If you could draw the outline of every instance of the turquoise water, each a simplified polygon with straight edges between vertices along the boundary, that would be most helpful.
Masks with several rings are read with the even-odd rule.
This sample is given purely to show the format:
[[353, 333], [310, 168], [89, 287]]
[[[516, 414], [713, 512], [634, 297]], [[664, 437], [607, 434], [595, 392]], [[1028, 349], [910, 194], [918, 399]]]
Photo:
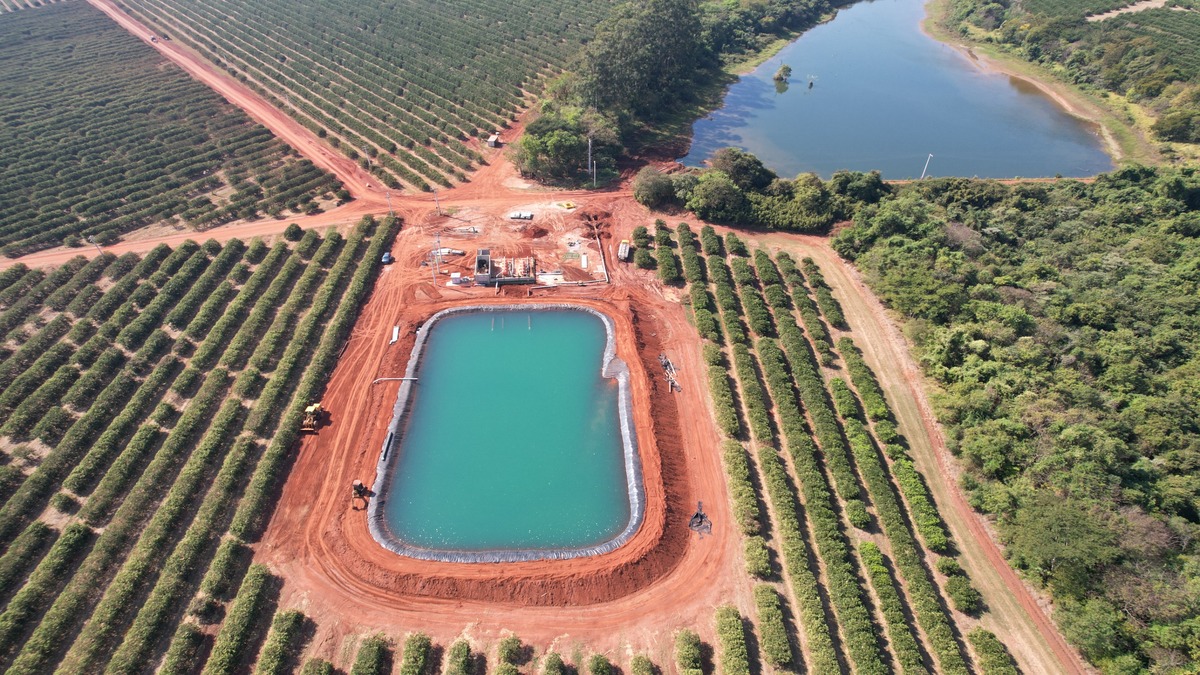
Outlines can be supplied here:
[[399, 462], [384, 509], [391, 533], [412, 546], [451, 551], [575, 548], [598, 544], [619, 535], [631, 517], [618, 415], [618, 382], [600, 375], [607, 331], [599, 317], [578, 310], [481, 312], [445, 316], [432, 327], [425, 346], [409, 414], [394, 461]]
[[[721, 109], [695, 123], [693, 144], [683, 163], [697, 167], [719, 147], [736, 146], [749, 150], [786, 178], [808, 171], [827, 177], [836, 170], [880, 170], [887, 179], [918, 178], [930, 153], [929, 175], [994, 177], [1089, 176], [1113, 168], [1094, 127], [1070, 115], [1027, 82], [978, 68], [963, 54], [921, 32], [920, 23], [924, 15], [923, 0], [874, 0], [843, 8], [832, 22], [817, 26], [731, 87]], [[772, 78], [782, 63], [793, 67], [789, 88], [778, 94]]]

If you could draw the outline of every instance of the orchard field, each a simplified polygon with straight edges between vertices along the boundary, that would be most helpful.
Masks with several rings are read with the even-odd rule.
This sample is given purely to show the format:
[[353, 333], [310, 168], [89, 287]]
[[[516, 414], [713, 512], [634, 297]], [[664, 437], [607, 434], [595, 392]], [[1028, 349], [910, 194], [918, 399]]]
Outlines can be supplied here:
[[407, 3], [401, 8], [384, 2], [209, 0], [183, 3], [176, 0], [124, 0], [116, 4], [128, 13], [191, 47], [232, 74], [373, 173], [387, 186], [427, 190], [459, 183], [483, 161], [476, 141], [512, 123], [542, 85], [541, 77], [558, 73], [613, 5], [609, 0], [518, 0], [511, 2], [480, 0], [454, 5], [429, 0]]
[[[11, 673], [143, 672], [161, 664], [162, 672], [233, 672], [245, 666], [248, 642], [272, 621], [271, 594], [279, 582], [260, 566], [249, 567], [250, 549], [269, 516], [296, 443], [303, 406], [318, 397], [376, 277], [381, 253], [395, 237], [399, 221], [366, 219], [347, 234], [306, 232], [294, 242], [230, 241], [157, 248], [143, 256], [79, 258], [51, 271], [12, 266], [0, 275], [0, 319], [5, 337], [0, 353], [3, 464], [0, 479], [0, 667]], [[301, 626], [294, 614], [278, 616], [276, 643]]]
[[[859, 352], [821, 270], [810, 260], [796, 261], [784, 251], [773, 257], [762, 248], [753, 252], [732, 232], [723, 240], [707, 225], [697, 237], [685, 223], [678, 226], [678, 261], [669, 230], [660, 225], [655, 237], [658, 275], [669, 283], [676, 275], [684, 280], [697, 329], [702, 337], [716, 419], [726, 438], [724, 456], [736, 516], [744, 538], [746, 573], [760, 582], [755, 591], [757, 641], [763, 660], [773, 668], [815, 673], [838, 673], [844, 660], [857, 673], [970, 673], [972, 660], [994, 659], [997, 667], [984, 672], [1007, 672], [1012, 660], [991, 634], [979, 628], [963, 635], [955, 615], [976, 616], [986, 608], [955, 558], [956, 551], [921, 474], [914, 467], [882, 389]], [[718, 635], [723, 642], [734, 629], [723, 629], [718, 616]]]
[[235, 107], [167, 63], [151, 49], [84, 2], [69, 1], [3, 14], [0, 20], [0, 216], [0, 252], [11, 257], [92, 237], [103, 245], [136, 228], [165, 221], [205, 228], [242, 218], [315, 210], [318, 200], [330, 201], [340, 186], [334, 177], [314, 167]]

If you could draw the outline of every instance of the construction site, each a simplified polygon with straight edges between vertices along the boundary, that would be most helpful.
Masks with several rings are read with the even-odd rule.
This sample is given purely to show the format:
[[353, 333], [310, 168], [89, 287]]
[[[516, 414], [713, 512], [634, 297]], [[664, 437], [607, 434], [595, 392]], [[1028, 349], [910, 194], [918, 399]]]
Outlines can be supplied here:
[[[505, 199], [471, 199], [403, 213], [406, 222], [391, 251], [396, 262], [386, 266], [322, 401], [333, 422], [305, 440], [259, 556], [286, 576], [285, 596], [299, 598], [324, 616], [342, 616], [345, 622], [321, 622], [322, 640], [361, 625], [404, 627], [415, 621], [432, 634], [460, 631], [464, 615], [494, 626], [516, 606], [522, 607], [520, 625], [504, 620], [530, 639], [552, 640], [566, 634], [604, 644], [627, 630], [649, 637], [661, 634], [662, 616], [631, 622], [633, 608], [647, 602], [671, 603], [678, 616], [704, 621], [712, 605], [731, 592], [740, 577], [737, 538], [718, 536], [731, 522], [697, 340], [674, 290], [656, 283], [654, 273], [617, 260], [617, 246], [638, 225], [653, 226], [653, 217], [621, 193], [598, 196], [584, 205], [564, 207], [561, 200], [532, 202], [517, 189]], [[569, 559], [468, 564], [404, 557], [382, 547], [369, 532], [365, 493], [349, 490], [355, 479], [372, 486], [400, 388], [414, 383], [404, 381], [420, 327], [436, 313], [459, 306], [564, 303], [601, 313], [611, 321], [615, 354], [625, 364], [644, 495], [640, 524], [622, 544], [600, 554]], [[692, 518], [700, 501], [704, 502], [704, 522]], [[510, 219], [513, 211], [531, 212], [532, 219]], [[564, 617], [559, 608], [570, 605], [579, 610]]]
[[608, 260], [616, 260], [615, 252], [603, 250], [612, 237], [608, 233], [610, 213], [576, 208], [573, 203], [550, 202], [525, 206], [526, 210], [502, 214], [487, 214], [478, 209], [468, 208], [429, 214], [421, 225], [422, 233], [432, 238], [432, 244], [420, 257], [401, 260], [402, 264], [417, 265], [425, 270], [432, 284], [457, 288], [488, 287], [497, 292], [500, 287], [514, 285], [547, 287], [601, 283], [608, 281]]

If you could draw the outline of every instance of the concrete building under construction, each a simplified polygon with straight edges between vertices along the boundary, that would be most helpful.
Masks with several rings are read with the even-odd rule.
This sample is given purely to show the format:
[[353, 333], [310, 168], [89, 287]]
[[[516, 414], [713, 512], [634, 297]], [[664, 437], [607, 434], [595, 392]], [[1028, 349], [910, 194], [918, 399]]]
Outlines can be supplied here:
[[479, 249], [476, 256], [474, 271], [474, 282], [479, 285], [533, 284], [536, 279], [536, 263], [534, 257], [493, 257], [488, 249]]

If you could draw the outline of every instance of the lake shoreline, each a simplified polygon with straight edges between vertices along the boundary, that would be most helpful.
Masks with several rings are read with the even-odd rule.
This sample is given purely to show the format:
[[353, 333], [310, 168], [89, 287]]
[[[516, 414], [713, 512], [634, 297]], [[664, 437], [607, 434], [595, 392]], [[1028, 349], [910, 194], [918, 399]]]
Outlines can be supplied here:
[[948, 0], [927, 0], [924, 6], [925, 15], [920, 24], [920, 30], [928, 37], [957, 51], [982, 71], [998, 73], [1023, 81], [1036, 89], [1070, 115], [1095, 126], [1105, 151], [1117, 166], [1122, 162], [1133, 161], [1160, 164], [1161, 160], [1141, 131], [1133, 126], [1120, 123], [1116, 118], [1118, 111], [1095, 100], [1085, 92], [1060, 80], [1036, 64], [990, 49], [986, 45], [953, 35], [943, 21], [948, 11]]
[[[702, 165], [718, 146], [736, 145], [747, 149], [781, 174], [813, 172], [826, 177], [840, 169], [877, 170], [898, 178], [915, 178], [929, 149], [940, 155], [940, 169], [950, 175], [1008, 178], [1020, 176], [1090, 177], [1110, 171], [1131, 156], [1140, 158], [1131, 134], [1114, 119], [1109, 109], [1080, 91], [1039, 74], [1031, 64], [1016, 63], [969, 39], [957, 39], [954, 31], [934, 23], [946, 16], [949, 0], [911, 0], [854, 12], [854, 17], [818, 32], [803, 31], [781, 49], [782, 39], [739, 65], [740, 78], [713, 88], [709, 105], [697, 106], [685, 137], [687, 148], [673, 158], [682, 165]], [[763, 66], [791, 60], [825, 65], [834, 98], [820, 96], [802, 105], [794, 93], [776, 101], [760, 84], [768, 76]], [[795, 127], [816, 128], [830, 120], [854, 119], [857, 125], [834, 126], [820, 140], [810, 139], [802, 149], [795, 141]], [[904, 104], [885, 120], [870, 117], [881, 91]], [[871, 49], [839, 54], [845, 43], [868, 38]], [[820, 28], [861, 2], [842, 6], [811, 28]], [[943, 95], [951, 108], [929, 105]], [[1012, 136], [997, 145], [997, 132]]]

